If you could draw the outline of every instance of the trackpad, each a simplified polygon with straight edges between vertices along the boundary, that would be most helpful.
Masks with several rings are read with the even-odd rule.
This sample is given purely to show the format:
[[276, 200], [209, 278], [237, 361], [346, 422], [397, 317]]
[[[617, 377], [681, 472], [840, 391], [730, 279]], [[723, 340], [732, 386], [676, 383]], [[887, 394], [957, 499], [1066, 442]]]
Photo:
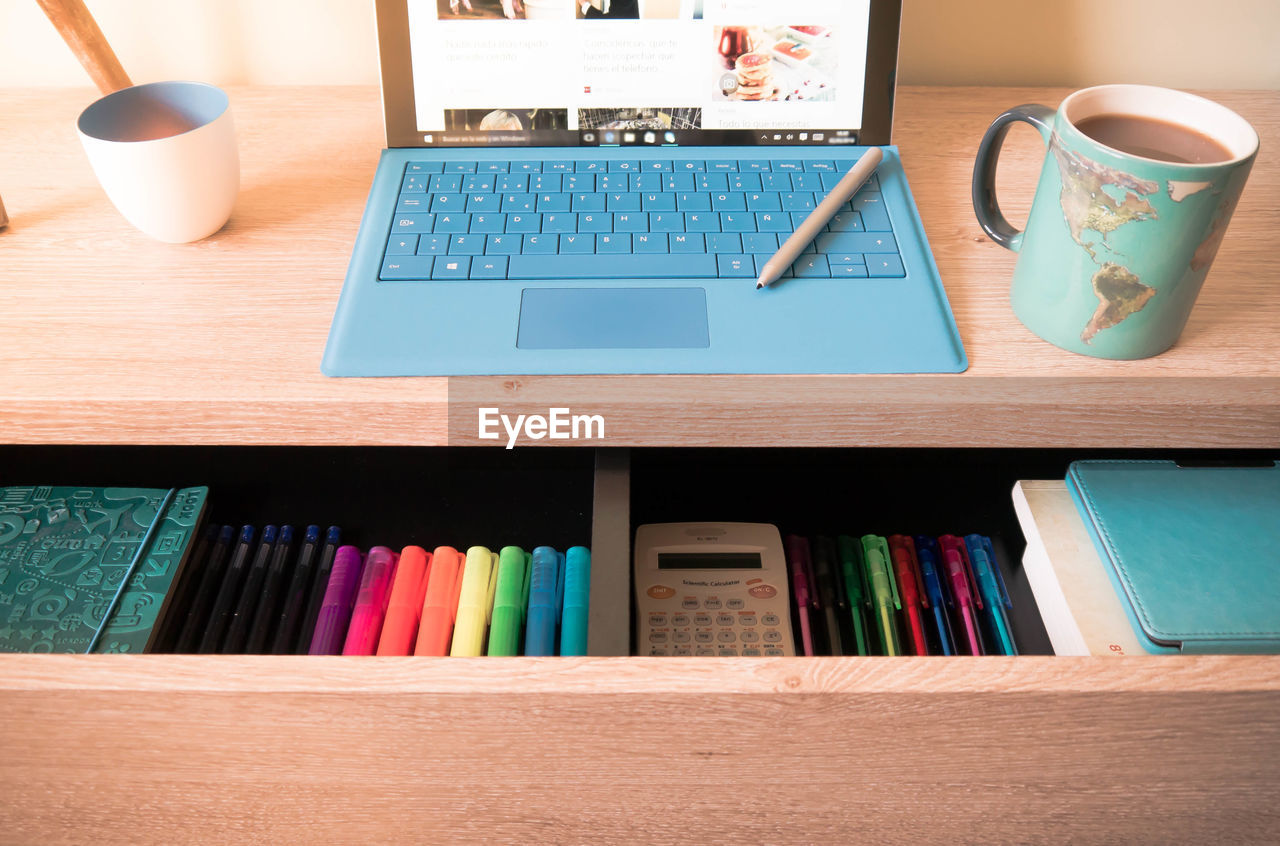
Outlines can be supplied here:
[[523, 289], [517, 345], [521, 349], [617, 349], [706, 348], [709, 344], [705, 289], [699, 287], [675, 288], [551, 288]]

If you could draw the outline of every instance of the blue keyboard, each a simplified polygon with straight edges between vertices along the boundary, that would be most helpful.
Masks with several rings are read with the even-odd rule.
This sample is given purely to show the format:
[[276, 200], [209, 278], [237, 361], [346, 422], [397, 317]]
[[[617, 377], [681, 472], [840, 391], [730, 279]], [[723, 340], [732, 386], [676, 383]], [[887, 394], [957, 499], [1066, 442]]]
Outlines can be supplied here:
[[[684, 159], [587, 161], [509, 160], [409, 162], [405, 168], [379, 275], [381, 281], [696, 278], [755, 278], [769, 257], [845, 173], [830, 160], [688, 160]], [[783, 276], [826, 278], [901, 278], [906, 274], [875, 175]]]

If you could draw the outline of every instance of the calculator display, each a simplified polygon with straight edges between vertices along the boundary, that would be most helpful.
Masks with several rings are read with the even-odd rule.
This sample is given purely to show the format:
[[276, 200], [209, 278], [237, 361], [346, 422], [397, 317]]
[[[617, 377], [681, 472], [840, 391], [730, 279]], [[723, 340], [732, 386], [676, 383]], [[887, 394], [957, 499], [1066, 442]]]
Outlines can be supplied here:
[[683, 569], [694, 570], [717, 569], [761, 569], [763, 565], [760, 555], [756, 553], [658, 553], [658, 569]]

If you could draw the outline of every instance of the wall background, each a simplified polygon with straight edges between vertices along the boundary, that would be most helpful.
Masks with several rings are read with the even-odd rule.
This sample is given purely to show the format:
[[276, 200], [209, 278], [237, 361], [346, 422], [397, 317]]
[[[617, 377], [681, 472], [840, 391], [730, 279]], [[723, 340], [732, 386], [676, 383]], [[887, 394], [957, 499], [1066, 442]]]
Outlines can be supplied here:
[[[1089, 0], [904, 0], [899, 80], [904, 84], [1087, 85], [1105, 82], [1137, 82], [1187, 88], [1280, 88], [1280, 2], [1273, 0]], [[373, 0], [88, 0], [88, 5], [134, 82], [187, 77], [219, 84], [377, 84], [378, 73]], [[0, 0], [0, 86], [87, 85], [88, 79], [33, 0]]]

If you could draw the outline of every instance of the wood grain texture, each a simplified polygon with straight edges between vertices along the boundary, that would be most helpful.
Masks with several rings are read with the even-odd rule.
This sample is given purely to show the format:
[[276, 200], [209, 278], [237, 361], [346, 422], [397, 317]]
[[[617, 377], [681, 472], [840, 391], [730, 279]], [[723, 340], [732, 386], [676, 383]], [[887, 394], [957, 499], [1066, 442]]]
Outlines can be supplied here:
[[[991, 117], [1021, 102], [1057, 103], [1065, 89], [906, 88], [900, 91], [894, 134], [971, 362], [968, 373], [944, 376], [686, 376], [330, 379], [319, 374], [319, 361], [382, 142], [382, 124], [375, 88], [232, 89], [242, 159], [242, 194], [226, 229], [191, 246], [159, 244], [134, 231], [106, 202], [74, 137], [74, 118], [94, 97], [88, 90], [0, 90], [0, 113], [13, 116], [0, 127], [0, 178], [13, 222], [0, 241], [0, 271], [7, 316], [0, 326], [0, 440], [15, 443], [174, 443], [411, 444], [475, 443], [474, 402], [493, 395], [530, 408], [565, 405], [607, 416], [607, 445], [812, 445], [1277, 447], [1280, 436], [1280, 162], [1264, 154], [1256, 166], [1186, 331], [1174, 349], [1152, 360], [1112, 363], [1063, 352], [1031, 336], [1007, 307], [1014, 255], [987, 240], [973, 219], [968, 184], [977, 143]], [[1035, 131], [1014, 127], [997, 178], [1001, 203], [1014, 224], [1025, 219], [1044, 151]], [[1280, 146], [1280, 101], [1265, 92], [1207, 92], [1254, 123], [1265, 151]]]
[[369, 659], [5, 656], [0, 662], [0, 744], [0, 838], [8, 842], [191, 842], [214, 836], [240, 842], [356, 842], [443, 838], [505, 842], [721, 842], [729, 831], [754, 842], [1267, 842], [1280, 818], [1272, 800], [1280, 766], [1280, 686], [1274, 659], [1235, 658], [1039, 659]]
[[83, 0], [37, 0], [40, 6], [85, 70], [103, 95], [128, 87], [132, 84], [113, 50]]

